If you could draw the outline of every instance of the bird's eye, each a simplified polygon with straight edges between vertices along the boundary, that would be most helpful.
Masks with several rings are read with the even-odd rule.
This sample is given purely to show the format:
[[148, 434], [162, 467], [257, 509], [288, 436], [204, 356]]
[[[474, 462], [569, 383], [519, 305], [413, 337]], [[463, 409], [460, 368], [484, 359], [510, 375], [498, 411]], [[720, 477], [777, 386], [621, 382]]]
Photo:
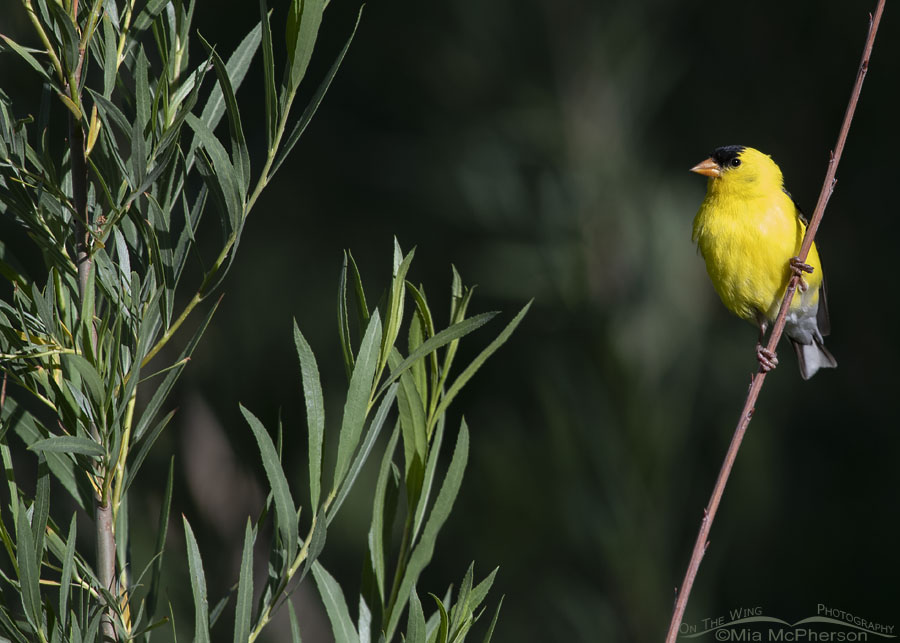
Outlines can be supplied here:
[[741, 165], [741, 161], [739, 158], [735, 157], [736, 158], [731, 159], [730, 163], [731, 167], [738, 167]]

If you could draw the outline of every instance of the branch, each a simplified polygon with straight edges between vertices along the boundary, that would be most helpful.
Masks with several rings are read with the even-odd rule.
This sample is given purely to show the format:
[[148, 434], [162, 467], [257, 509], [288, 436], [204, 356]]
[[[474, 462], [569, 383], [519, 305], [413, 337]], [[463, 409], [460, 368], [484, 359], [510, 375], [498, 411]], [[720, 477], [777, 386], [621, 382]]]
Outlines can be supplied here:
[[[689, 596], [702, 559], [708, 545], [708, 537], [729, 476], [745, 433], [753, 414], [756, 402], [767, 373], [761, 369], [754, 376], [736, 428], [702, 519], [699, 531], [682, 585], [678, 594], [665, 643], [674, 643], [677, 637]], [[841, 157], [869, 63], [875, 37], [885, 5], [885, 0], [879, 0], [874, 16], [870, 14], [868, 34], [859, 68], [834, 151], [832, 152], [825, 178], [812, 218], [808, 226], [798, 257], [800, 262], [804, 262], [811, 248], [826, 206], [834, 189], [836, 169]], [[784, 329], [788, 310], [800, 278], [798, 274], [793, 274], [789, 280], [779, 312], [771, 332], [767, 348], [774, 353]]]

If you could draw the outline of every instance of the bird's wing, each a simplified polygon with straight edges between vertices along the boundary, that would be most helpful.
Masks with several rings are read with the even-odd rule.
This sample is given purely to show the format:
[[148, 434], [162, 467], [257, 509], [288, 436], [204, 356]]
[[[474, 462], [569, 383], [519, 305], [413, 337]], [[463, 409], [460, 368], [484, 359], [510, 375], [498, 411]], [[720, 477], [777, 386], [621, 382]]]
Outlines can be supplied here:
[[830, 335], [830, 321], [827, 302], [826, 289], [824, 274], [819, 291], [819, 300], [816, 318], [818, 330], [823, 337]]
[[806, 226], [808, 226], [808, 221], [806, 217], [803, 213], [798, 202], [794, 198], [788, 190], [783, 186], [782, 187], [783, 192], [790, 198], [793, 203], [795, 207], [796, 213], [801, 222]]
[[[823, 273], [819, 294], [819, 303], [817, 311], [817, 326], [820, 333], [823, 337], [830, 334], [830, 320], [827, 302], [825, 278]], [[785, 194], [791, 199], [794, 204], [797, 216], [804, 226], [808, 227], [809, 222], [803, 213], [798, 203], [786, 188], [781, 187]]]

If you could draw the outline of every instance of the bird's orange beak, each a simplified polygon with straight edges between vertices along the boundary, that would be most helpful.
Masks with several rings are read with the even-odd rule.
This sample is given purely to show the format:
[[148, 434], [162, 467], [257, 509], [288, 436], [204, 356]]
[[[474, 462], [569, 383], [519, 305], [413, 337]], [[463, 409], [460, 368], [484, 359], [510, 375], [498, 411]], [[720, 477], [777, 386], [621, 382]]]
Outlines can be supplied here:
[[720, 177], [721, 171], [717, 163], [712, 158], [708, 158], [690, 169], [690, 171], [706, 176], [713, 177]]

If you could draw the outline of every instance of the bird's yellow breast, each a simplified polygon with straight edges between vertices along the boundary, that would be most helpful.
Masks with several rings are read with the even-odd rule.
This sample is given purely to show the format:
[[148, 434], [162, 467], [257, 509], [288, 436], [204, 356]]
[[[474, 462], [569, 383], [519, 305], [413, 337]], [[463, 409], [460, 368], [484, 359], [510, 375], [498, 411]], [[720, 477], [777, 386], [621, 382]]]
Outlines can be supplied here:
[[[791, 198], [780, 189], [760, 191], [748, 184], [736, 184], [711, 186], [693, 224], [693, 238], [697, 243], [714, 286], [724, 304], [737, 315], [750, 321], [756, 321], [759, 315], [772, 320], [777, 314], [790, 273], [788, 261], [799, 253], [805, 230]], [[815, 270], [804, 278], [809, 286], [805, 294], [798, 291], [792, 302], [792, 309], [812, 307], [817, 303], [822, 272], [818, 254], [814, 244], [806, 260]]]

